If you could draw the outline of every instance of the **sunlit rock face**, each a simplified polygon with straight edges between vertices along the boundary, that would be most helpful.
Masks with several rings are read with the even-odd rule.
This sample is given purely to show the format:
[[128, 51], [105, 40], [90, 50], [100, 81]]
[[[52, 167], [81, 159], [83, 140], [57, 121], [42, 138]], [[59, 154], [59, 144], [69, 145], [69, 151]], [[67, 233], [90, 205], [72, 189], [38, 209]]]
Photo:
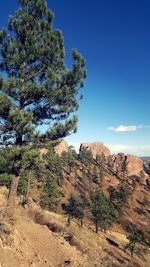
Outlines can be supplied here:
[[139, 158], [135, 156], [130, 155], [126, 155], [122, 153], [118, 153], [120, 154], [112, 155], [113, 165], [113, 170], [119, 174], [121, 174], [125, 171], [126, 171], [128, 176], [130, 176], [135, 175], [140, 176], [142, 171], [143, 171], [143, 161]]
[[97, 154], [102, 155], [100, 154], [104, 154], [104, 155], [106, 158], [110, 156], [110, 151], [103, 143], [99, 142], [91, 142], [93, 143], [88, 142], [86, 143], [81, 143], [80, 147], [80, 151], [84, 148], [85, 148], [89, 149], [92, 153], [93, 157], [95, 158]]
[[60, 157], [62, 153], [63, 152], [67, 152], [69, 148], [69, 144], [66, 142], [67, 141], [63, 139], [58, 145], [56, 145], [55, 149], [56, 155], [57, 153]]

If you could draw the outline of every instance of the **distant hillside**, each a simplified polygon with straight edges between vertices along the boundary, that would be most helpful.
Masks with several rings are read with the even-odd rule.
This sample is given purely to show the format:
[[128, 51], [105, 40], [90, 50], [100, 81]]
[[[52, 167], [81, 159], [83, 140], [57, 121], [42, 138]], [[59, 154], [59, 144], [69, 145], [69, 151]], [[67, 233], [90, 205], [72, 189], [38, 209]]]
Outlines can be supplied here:
[[150, 161], [150, 156], [146, 156], [148, 157], [141, 157], [141, 159], [145, 162]]

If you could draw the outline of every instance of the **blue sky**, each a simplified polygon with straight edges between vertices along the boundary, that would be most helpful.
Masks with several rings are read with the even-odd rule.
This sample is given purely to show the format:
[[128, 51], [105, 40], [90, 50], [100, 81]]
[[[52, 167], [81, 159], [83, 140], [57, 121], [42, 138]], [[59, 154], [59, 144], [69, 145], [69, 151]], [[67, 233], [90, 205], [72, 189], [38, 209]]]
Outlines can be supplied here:
[[[62, 30], [65, 39], [66, 59], [66, 63], [70, 66], [71, 63], [70, 58], [71, 49], [75, 47], [85, 56], [88, 72], [88, 77], [83, 91], [84, 97], [78, 112], [79, 121], [78, 128], [78, 133], [67, 138], [68, 141], [76, 146], [81, 142], [86, 141], [101, 141], [108, 145], [112, 152], [122, 151], [126, 153], [141, 155], [150, 155], [150, 121], [149, 117], [150, 113], [150, 28], [150, 0], [99, 0], [48, 0], [48, 5], [55, 14], [54, 27]], [[11, 15], [18, 5], [16, 0], [5, 0], [0, 9], [0, 27], [7, 25], [7, 18], [10, 13]]]

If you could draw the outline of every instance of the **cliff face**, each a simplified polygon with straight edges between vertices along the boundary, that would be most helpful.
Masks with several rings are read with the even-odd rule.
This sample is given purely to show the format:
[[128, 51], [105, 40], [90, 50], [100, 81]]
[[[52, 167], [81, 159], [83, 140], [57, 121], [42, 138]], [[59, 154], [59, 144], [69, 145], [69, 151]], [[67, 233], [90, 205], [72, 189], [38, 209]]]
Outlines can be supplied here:
[[80, 148], [81, 151], [83, 148], [87, 148], [87, 149], [91, 150], [93, 157], [95, 158], [97, 154], [101, 155], [102, 153], [104, 154], [106, 158], [110, 155], [110, 151], [103, 143], [99, 142], [94, 142], [90, 143], [81, 143]]
[[127, 155], [127, 166], [129, 175], [138, 175], [136, 176], [140, 175], [141, 171], [143, 171], [143, 163], [141, 159], [135, 156], [129, 155]]
[[113, 169], [116, 172], [120, 175], [123, 175], [124, 171], [129, 176], [135, 175], [140, 176], [143, 171], [143, 163], [141, 159], [135, 156], [130, 155], [126, 155], [122, 153], [120, 153], [116, 155], [112, 155]]

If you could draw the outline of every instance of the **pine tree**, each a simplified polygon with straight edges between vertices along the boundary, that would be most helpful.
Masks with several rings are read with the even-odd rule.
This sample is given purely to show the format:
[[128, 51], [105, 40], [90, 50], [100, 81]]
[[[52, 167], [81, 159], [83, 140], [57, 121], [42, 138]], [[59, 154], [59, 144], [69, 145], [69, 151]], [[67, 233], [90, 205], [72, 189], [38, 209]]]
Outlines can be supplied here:
[[110, 204], [114, 204], [114, 203], [116, 199], [118, 194], [116, 193], [118, 193], [114, 187], [110, 185], [108, 188], [109, 196], [109, 202]]
[[59, 185], [61, 186], [63, 182], [64, 178], [63, 175], [63, 171], [61, 159], [55, 152], [54, 148], [50, 147], [52, 148], [49, 148], [48, 152], [45, 156], [44, 154], [44, 158], [46, 161], [46, 169], [50, 171], [53, 176], [55, 176], [56, 180], [58, 184]]
[[41, 195], [40, 200], [40, 204], [42, 208], [46, 208], [50, 211], [55, 209], [54, 208], [57, 206], [57, 200], [59, 196], [58, 186], [57, 184], [56, 177], [54, 176], [49, 172], [47, 172], [46, 175], [45, 181]]
[[93, 162], [93, 158], [92, 153], [88, 148], [82, 147], [82, 148], [79, 153], [79, 159], [84, 166], [88, 166], [89, 165]]
[[99, 189], [95, 189], [91, 194], [90, 199], [91, 197], [92, 206], [91, 210], [93, 218], [95, 225], [96, 233], [98, 233], [99, 226], [102, 230], [106, 231], [107, 227], [108, 227], [112, 220], [111, 215], [111, 210], [109, 204], [107, 200], [103, 194]]
[[75, 217], [80, 220], [81, 228], [83, 225], [83, 221], [85, 214], [86, 201], [85, 200], [83, 196], [79, 196], [81, 197], [77, 200], [77, 204], [75, 213]]
[[68, 203], [65, 208], [65, 212], [68, 216], [68, 225], [70, 225], [71, 221], [75, 216], [78, 203], [77, 199], [72, 194], [68, 200]]
[[146, 240], [144, 232], [141, 230], [135, 229], [137, 230], [135, 230], [129, 234], [129, 236], [127, 237], [129, 241], [129, 243], [128, 247], [130, 248], [131, 254], [132, 255], [134, 254], [137, 244], [147, 245], [146, 244]]
[[75, 150], [72, 146], [70, 146], [68, 151], [63, 151], [61, 155], [62, 159], [62, 161], [68, 173], [71, 173], [72, 170], [75, 166], [77, 158], [77, 154]]
[[[13, 215], [14, 203], [19, 181], [22, 157], [25, 149], [30, 149], [37, 146], [41, 147], [50, 140], [55, 140], [63, 137], [76, 131], [77, 119], [75, 116], [71, 116], [79, 107], [79, 99], [78, 94], [79, 90], [83, 85], [83, 81], [86, 76], [85, 64], [84, 59], [75, 49], [72, 50], [73, 64], [72, 69], [68, 69], [65, 64], [64, 57], [65, 59], [64, 42], [61, 31], [53, 29], [53, 14], [48, 8], [45, 0], [19, 0], [20, 8], [16, 11], [14, 16], [9, 16], [9, 24], [7, 30], [3, 29], [0, 32], [0, 72], [6, 74], [0, 77], [0, 144], [4, 147], [11, 146], [13, 151], [13, 158], [14, 166], [12, 171], [13, 177], [9, 194], [7, 208], [7, 214]], [[45, 131], [41, 133], [36, 132], [40, 125], [48, 126], [43, 128]]]
[[105, 155], [102, 153], [101, 155], [97, 154], [96, 157], [96, 162], [98, 169], [98, 174], [101, 181], [102, 181], [105, 175], [105, 161], [106, 163]]
[[118, 200], [123, 207], [125, 204], [126, 204], [129, 197], [130, 193], [126, 186], [123, 184], [122, 184], [119, 189], [118, 195], [117, 196]]
[[18, 188], [18, 192], [25, 197], [22, 204], [26, 204], [28, 201], [29, 196], [31, 187], [34, 185], [37, 180], [43, 176], [43, 172], [45, 169], [45, 162], [37, 149], [33, 149], [23, 153], [22, 159], [20, 171], [20, 176]]
[[85, 202], [83, 198], [79, 197], [81, 198], [76, 198], [75, 196], [71, 195], [65, 208], [65, 212], [68, 216], [68, 225], [70, 225], [72, 219], [75, 218], [79, 219], [81, 223], [81, 226], [83, 226], [83, 222], [85, 206]]

